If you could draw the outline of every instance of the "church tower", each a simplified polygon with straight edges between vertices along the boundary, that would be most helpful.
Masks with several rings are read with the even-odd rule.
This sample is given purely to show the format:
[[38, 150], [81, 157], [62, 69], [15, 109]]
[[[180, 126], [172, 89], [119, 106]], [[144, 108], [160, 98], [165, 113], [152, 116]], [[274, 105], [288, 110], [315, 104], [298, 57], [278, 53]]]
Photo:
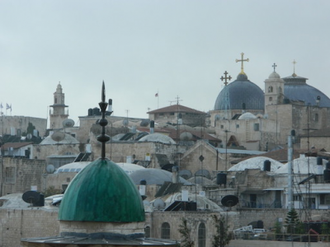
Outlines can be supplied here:
[[51, 107], [50, 112], [50, 124], [49, 128], [52, 129], [59, 129], [63, 128], [62, 122], [66, 119], [68, 119], [68, 110], [64, 109], [68, 107], [65, 103], [65, 96], [62, 90], [62, 87], [60, 83], [57, 86], [56, 92], [54, 94], [54, 104], [49, 106]]
[[265, 80], [265, 110], [267, 105], [283, 104], [284, 98], [284, 80], [280, 78], [280, 76], [276, 73], [275, 68], [276, 68], [276, 64], [273, 65], [274, 70], [270, 75], [268, 79]]

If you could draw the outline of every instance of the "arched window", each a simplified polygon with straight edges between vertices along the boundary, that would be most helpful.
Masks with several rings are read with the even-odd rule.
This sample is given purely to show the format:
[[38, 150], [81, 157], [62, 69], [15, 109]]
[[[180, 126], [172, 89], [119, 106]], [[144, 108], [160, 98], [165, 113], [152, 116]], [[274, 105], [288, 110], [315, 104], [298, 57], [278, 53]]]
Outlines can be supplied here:
[[273, 92], [273, 87], [271, 86], [269, 86], [268, 91], [269, 93]]
[[170, 239], [170, 227], [169, 223], [165, 222], [164, 222], [161, 227], [161, 238], [164, 239]]
[[150, 238], [150, 226], [146, 226], [144, 229], [145, 234], [145, 238]]
[[204, 223], [200, 223], [200, 224], [198, 228], [198, 247], [205, 247], [206, 245], [206, 228]]
[[315, 122], [318, 122], [319, 121], [319, 117], [318, 113], [315, 113], [314, 120], [315, 118]]

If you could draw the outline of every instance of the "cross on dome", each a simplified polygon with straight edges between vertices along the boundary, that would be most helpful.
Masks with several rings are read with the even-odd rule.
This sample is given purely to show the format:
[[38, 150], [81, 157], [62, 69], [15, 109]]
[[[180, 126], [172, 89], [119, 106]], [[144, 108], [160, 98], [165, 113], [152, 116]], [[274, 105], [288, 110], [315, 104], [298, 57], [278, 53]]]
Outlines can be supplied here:
[[275, 70], [277, 66], [275, 62], [272, 66], [274, 68], [274, 72], [277, 72]]
[[230, 74], [227, 78], [228, 73], [226, 70], [224, 73], [225, 77], [221, 76], [220, 80], [221, 78], [221, 81], [225, 80], [224, 84], [227, 85], [228, 84], [227, 80], [231, 80], [232, 76], [231, 78]]
[[292, 63], [293, 63], [293, 72], [292, 76], [295, 77], [297, 76], [295, 72], [295, 64], [297, 63], [294, 59]]
[[236, 59], [236, 63], [239, 62], [241, 62], [241, 70], [240, 74], [244, 74], [245, 75], [244, 71], [244, 67], [243, 63], [245, 62], [249, 62], [249, 58], [245, 59], [242, 57], [244, 57], [244, 53], [242, 51], [241, 55], [241, 59], [239, 60], [240, 59]]

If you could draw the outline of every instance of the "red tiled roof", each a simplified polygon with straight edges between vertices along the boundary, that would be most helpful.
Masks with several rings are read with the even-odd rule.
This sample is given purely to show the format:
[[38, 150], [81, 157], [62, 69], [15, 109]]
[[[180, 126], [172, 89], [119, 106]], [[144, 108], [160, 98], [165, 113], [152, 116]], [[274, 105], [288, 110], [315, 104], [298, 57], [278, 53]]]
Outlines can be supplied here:
[[15, 149], [19, 149], [20, 148], [34, 143], [30, 142], [9, 142], [4, 144], [1, 147], [2, 151], [3, 149], [7, 149], [11, 147]]

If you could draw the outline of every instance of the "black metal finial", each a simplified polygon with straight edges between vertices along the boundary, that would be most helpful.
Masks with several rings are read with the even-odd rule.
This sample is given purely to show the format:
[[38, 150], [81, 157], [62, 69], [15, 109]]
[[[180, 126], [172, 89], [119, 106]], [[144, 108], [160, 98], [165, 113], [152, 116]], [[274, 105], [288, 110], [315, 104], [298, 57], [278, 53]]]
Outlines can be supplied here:
[[105, 127], [108, 123], [107, 119], [105, 117], [106, 111], [108, 104], [109, 103], [105, 102], [105, 85], [103, 80], [102, 89], [101, 100], [102, 100], [99, 104], [102, 116], [102, 118], [99, 122], [100, 125], [102, 129], [101, 136], [100, 134], [97, 138], [98, 141], [102, 143], [101, 158], [101, 159], [105, 159], [105, 146], [106, 142], [110, 140], [110, 138], [109, 136], [105, 134]]

